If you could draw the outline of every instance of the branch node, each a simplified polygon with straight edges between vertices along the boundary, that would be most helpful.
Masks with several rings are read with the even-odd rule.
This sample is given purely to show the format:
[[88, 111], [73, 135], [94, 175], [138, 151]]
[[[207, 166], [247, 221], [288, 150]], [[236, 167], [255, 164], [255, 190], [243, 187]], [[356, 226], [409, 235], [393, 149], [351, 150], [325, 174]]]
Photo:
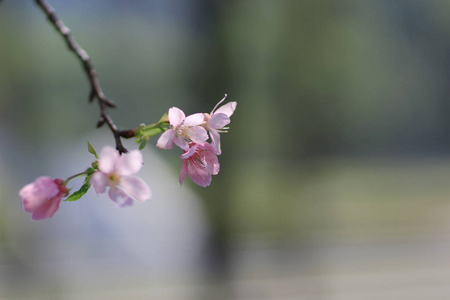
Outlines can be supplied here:
[[99, 128], [103, 126], [105, 124], [106, 120], [102, 117], [98, 120], [96, 127]]

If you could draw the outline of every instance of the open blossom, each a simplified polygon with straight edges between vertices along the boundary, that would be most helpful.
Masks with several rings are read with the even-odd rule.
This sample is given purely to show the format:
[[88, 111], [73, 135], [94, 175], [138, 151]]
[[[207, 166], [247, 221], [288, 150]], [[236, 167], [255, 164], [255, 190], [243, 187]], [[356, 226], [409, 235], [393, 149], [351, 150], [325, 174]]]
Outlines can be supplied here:
[[174, 143], [182, 149], [188, 152], [190, 143], [194, 143], [196, 144], [205, 142], [208, 138], [207, 131], [200, 125], [204, 122], [204, 117], [202, 113], [197, 113], [186, 117], [183, 111], [176, 107], [169, 108], [168, 115], [170, 128], [163, 133], [158, 140], [156, 146], [162, 149], [171, 149]]
[[92, 175], [91, 182], [94, 188], [97, 193], [105, 193], [107, 185], [109, 188], [108, 196], [120, 207], [131, 205], [133, 199], [143, 202], [151, 198], [151, 193], [150, 189], [144, 181], [139, 178], [131, 176], [139, 172], [143, 163], [142, 154], [137, 150], [131, 151], [122, 155], [115, 149], [111, 147], [106, 147], [102, 149], [99, 160], [98, 165], [99, 170]]
[[199, 144], [191, 145], [191, 148], [181, 156], [182, 160], [182, 166], [180, 174], [180, 183], [183, 184], [186, 174], [188, 174], [192, 181], [197, 184], [203, 187], [209, 186], [212, 180], [212, 175], [217, 175], [220, 169], [220, 165], [216, 154], [213, 147], [208, 143]]
[[222, 100], [218, 102], [210, 114], [204, 113], [204, 124], [205, 128], [209, 131], [211, 138], [213, 146], [217, 155], [221, 155], [220, 137], [220, 133], [226, 132], [224, 127], [230, 123], [230, 118], [237, 106], [237, 102], [229, 102], [216, 110], [217, 106], [223, 102], [227, 96], [226, 94]]
[[19, 194], [22, 199], [22, 204], [25, 211], [31, 213], [31, 220], [39, 220], [52, 217], [59, 207], [62, 197], [67, 196], [68, 194], [68, 190], [65, 185], [63, 180], [59, 179], [54, 179], [44, 176], [38, 178], [32, 183], [26, 185], [20, 190]]

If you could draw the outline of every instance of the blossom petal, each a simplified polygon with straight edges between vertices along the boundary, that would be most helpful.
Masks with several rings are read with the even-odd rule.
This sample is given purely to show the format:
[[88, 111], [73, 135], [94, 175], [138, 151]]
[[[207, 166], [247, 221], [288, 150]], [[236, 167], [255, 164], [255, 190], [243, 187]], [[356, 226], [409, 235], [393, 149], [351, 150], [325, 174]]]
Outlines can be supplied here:
[[50, 199], [47, 199], [42, 205], [32, 212], [31, 219], [34, 220], [39, 220], [52, 217], [57, 210], [58, 210], [60, 202], [61, 202], [61, 196], [57, 196]]
[[20, 190], [19, 194], [22, 199], [22, 201], [23, 209], [27, 212], [31, 212], [35, 209], [41, 204], [43, 200], [38, 203], [35, 202], [37, 201], [29, 201], [32, 199], [34, 183], [30, 183], [25, 186]]
[[38, 197], [43, 197], [50, 198], [57, 195], [59, 193], [59, 189], [58, 187], [52, 178], [45, 176], [41, 177], [40, 177], [35, 180], [34, 185], [33, 194]]
[[213, 130], [211, 131], [210, 132], [211, 139], [212, 141], [212, 145], [216, 154], [219, 155], [221, 154], [220, 134], [217, 131]]
[[139, 172], [142, 167], [143, 163], [142, 153], [138, 150], [133, 150], [129, 152], [122, 155], [119, 159], [117, 163], [116, 169], [118, 174], [123, 176], [127, 176], [135, 174]]
[[213, 175], [217, 175], [220, 170], [220, 165], [217, 157], [215, 153], [211, 151], [203, 151], [202, 155], [203, 154], [204, 155], [206, 163], [206, 171], [211, 174]]
[[158, 140], [156, 145], [158, 148], [165, 149], [172, 149], [173, 144], [173, 140], [175, 136], [176, 132], [174, 130], [170, 129], [169, 129], [162, 133]]
[[214, 129], [221, 129], [230, 123], [231, 120], [230, 120], [229, 116], [224, 113], [218, 113], [216, 112], [209, 120], [207, 125]]
[[108, 194], [111, 200], [116, 203], [119, 207], [129, 206], [132, 205], [132, 200], [125, 192], [121, 190], [116, 187], [110, 187]]
[[59, 193], [59, 189], [52, 178], [45, 176], [37, 178], [34, 182], [27, 185], [20, 190], [19, 194], [21, 197], [24, 210], [28, 212], [31, 212], [35, 210], [40, 206], [48, 199], [55, 197]]
[[185, 115], [183, 111], [180, 109], [176, 107], [173, 107], [169, 109], [168, 114], [169, 122], [171, 126], [176, 127], [180, 125], [185, 119]]
[[181, 168], [179, 180], [181, 185], [183, 185], [185, 177], [187, 173], [188, 169], [188, 165], [187, 160], [184, 160], [183, 158], [182, 162], [182, 166]]
[[106, 191], [107, 181], [107, 175], [99, 171], [97, 171], [92, 175], [91, 180], [91, 182], [94, 189], [97, 194], [102, 193], [103, 193]]
[[108, 174], [113, 173], [115, 169], [116, 163], [120, 157], [120, 156], [119, 152], [115, 149], [111, 147], [108, 146], [103, 148], [100, 155], [99, 164], [99, 170], [104, 173]]
[[223, 113], [229, 117], [233, 114], [236, 108], [237, 104], [237, 102], [228, 102], [228, 103], [222, 106], [215, 111], [214, 115], [219, 113]]
[[202, 113], [198, 113], [190, 115], [184, 120], [184, 125], [187, 126], [198, 126], [203, 123], [204, 119], [204, 114]]
[[175, 137], [175, 139], [173, 140], [175, 144], [181, 148], [182, 149], [186, 151], [190, 150], [189, 149], [189, 145], [185, 140], [180, 137]]
[[184, 160], [185, 159], [186, 159], [190, 157], [194, 154], [199, 145], [197, 144], [196, 144], [191, 147], [190, 147], [188, 151], [181, 155], [180, 158]]
[[189, 163], [188, 166], [188, 174], [192, 181], [198, 185], [204, 187], [205, 187], [209, 186], [212, 180], [212, 174], [208, 173], [206, 169], [198, 166], [197, 164]]
[[201, 143], [205, 142], [208, 138], [208, 136], [207, 132], [205, 128], [200, 126], [194, 126], [196, 127], [191, 127], [189, 130], [189, 136], [192, 141], [196, 143]]
[[134, 199], [135, 199], [142, 202], [146, 201], [151, 198], [152, 194], [150, 189], [146, 183], [141, 179], [136, 177], [122, 177], [119, 184], [123, 191], [125, 192]]

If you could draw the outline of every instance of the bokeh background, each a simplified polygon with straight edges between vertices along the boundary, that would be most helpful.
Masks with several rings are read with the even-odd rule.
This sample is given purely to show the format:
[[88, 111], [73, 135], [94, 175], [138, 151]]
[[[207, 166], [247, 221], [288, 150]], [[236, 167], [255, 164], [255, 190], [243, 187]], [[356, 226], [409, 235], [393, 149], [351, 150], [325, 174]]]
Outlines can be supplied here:
[[[119, 105], [110, 113], [120, 128], [133, 128], [142, 122], [153, 123], [171, 106], [181, 107], [186, 113], [209, 112], [226, 92], [229, 100], [239, 102], [228, 134], [222, 136], [221, 171], [206, 190], [188, 181], [179, 188], [180, 150], [165, 151], [155, 148], [155, 138], [144, 151], [145, 165], [140, 175], [152, 188], [153, 200], [120, 210], [103, 195], [98, 196], [92, 191], [75, 203], [63, 203], [53, 218], [35, 223], [22, 210], [18, 190], [41, 175], [65, 178], [86, 168], [93, 159], [85, 147], [88, 140], [99, 150], [114, 141], [107, 128], [95, 129], [99, 106], [86, 103], [90, 88], [81, 66], [32, 1], [4, 0], [0, 6], [0, 299], [331, 299], [448, 299], [450, 292], [450, 23], [450, 1], [440, 0], [338, 0], [234, 0], [50, 1], [92, 60], [105, 93]], [[138, 147], [130, 140], [128, 148]]]

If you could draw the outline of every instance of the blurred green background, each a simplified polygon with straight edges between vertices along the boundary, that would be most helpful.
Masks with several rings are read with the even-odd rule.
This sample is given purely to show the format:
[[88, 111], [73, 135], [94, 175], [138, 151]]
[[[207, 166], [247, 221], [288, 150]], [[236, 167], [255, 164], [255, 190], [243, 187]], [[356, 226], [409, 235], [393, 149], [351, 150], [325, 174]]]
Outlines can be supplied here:
[[[64, 225], [64, 218], [32, 223], [21, 209], [17, 190], [41, 174], [63, 178], [79, 171], [90, 161], [75, 153], [84, 152], [87, 138], [100, 149], [93, 136], [103, 135], [107, 145], [115, 142], [106, 128], [94, 129], [99, 115], [98, 106], [86, 103], [90, 88], [81, 66], [32, 1], [3, 1], [0, 9], [0, 299], [265, 299], [430, 299], [445, 299], [450, 292], [450, 203], [450, 86], [450, 1], [441, 0], [355, 1], [309, 0], [226, 0], [73, 1], [55, 0], [50, 2], [92, 59], [104, 91], [119, 107], [110, 113], [120, 128], [133, 128], [142, 122], [153, 123], [173, 105], [188, 113], [209, 112], [225, 93], [238, 104], [228, 133], [222, 137], [221, 171], [206, 190], [187, 181], [179, 193], [191, 191], [205, 222], [198, 262], [192, 265], [196, 277], [175, 270], [164, 277], [155, 269], [137, 271], [149, 281], [127, 281], [117, 285], [107, 279], [121, 273], [100, 267], [93, 273], [82, 266], [96, 260], [88, 255], [77, 256], [79, 274], [90, 273], [89, 285], [82, 280], [70, 285], [60, 277], [56, 286], [52, 281], [72, 254], [62, 257], [47, 270], [48, 261], [27, 258], [29, 254], [16, 249], [44, 244], [48, 229]], [[166, 189], [180, 189], [176, 182], [180, 165], [179, 152], [156, 149], [154, 138], [145, 150], [156, 155], [175, 182]], [[83, 243], [86, 254], [98, 251], [90, 242], [104, 235], [102, 230]], [[129, 216], [144, 206], [151, 207], [162, 200], [155, 195], [151, 202], [128, 209]], [[163, 180], [155, 170], [149, 185], [156, 188]], [[175, 238], [154, 224], [165, 242]], [[52, 240], [70, 239], [62, 229]], [[71, 203], [62, 203], [66, 215], [71, 215]], [[158, 213], [171, 215], [172, 211], [161, 209]], [[70, 160], [74, 168], [61, 167]], [[104, 221], [101, 228], [109, 228], [109, 221]], [[90, 223], [96, 218], [82, 216]], [[41, 235], [33, 238], [37, 229]], [[124, 265], [134, 265], [125, 259]]]

